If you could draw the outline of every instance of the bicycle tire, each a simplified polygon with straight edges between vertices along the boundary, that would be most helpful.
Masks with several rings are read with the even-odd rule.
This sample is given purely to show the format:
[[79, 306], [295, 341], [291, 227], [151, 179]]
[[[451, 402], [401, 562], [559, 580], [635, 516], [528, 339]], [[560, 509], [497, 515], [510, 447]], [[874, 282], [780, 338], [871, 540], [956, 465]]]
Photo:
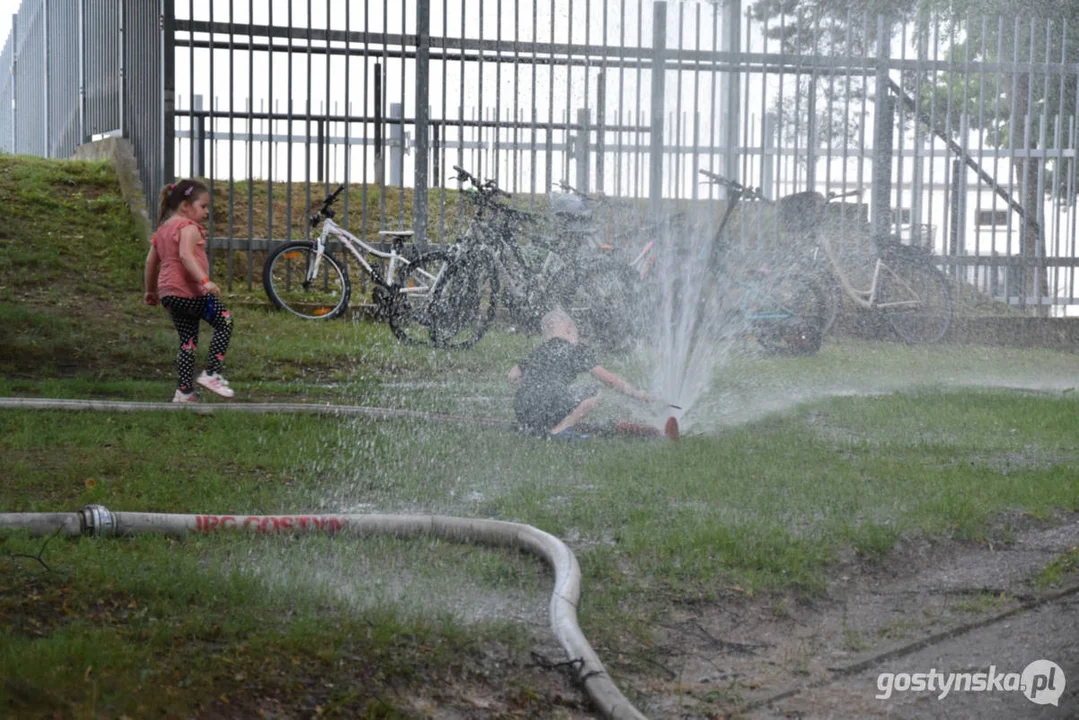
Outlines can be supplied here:
[[[430, 251], [401, 266], [390, 290], [388, 318], [391, 330], [400, 341], [409, 344], [426, 344], [441, 348], [462, 349], [471, 347], [482, 338], [494, 317], [499, 287], [497, 277], [486, 262], [473, 258], [469, 261], [445, 251]], [[412, 292], [430, 285], [426, 291]]]
[[263, 285], [268, 298], [276, 308], [305, 319], [330, 319], [341, 315], [348, 306], [351, 293], [351, 285], [346, 266], [328, 253], [323, 253], [318, 278], [313, 282], [306, 282], [307, 269], [315, 257], [315, 243], [299, 241], [284, 244], [274, 249], [266, 259], [263, 269]]
[[762, 287], [765, 291], [758, 303], [746, 310], [759, 345], [770, 354], [793, 356], [803, 356], [815, 354], [821, 348], [825, 315], [825, 302], [822, 290], [814, 283], [803, 277], [793, 274], [763, 281]]
[[954, 316], [954, 308], [947, 279], [932, 263], [930, 259], [892, 253], [884, 260], [885, 266], [878, 279], [877, 307], [900, 339], [909, 344], [933, 344], [941, 341], [949, 332]]

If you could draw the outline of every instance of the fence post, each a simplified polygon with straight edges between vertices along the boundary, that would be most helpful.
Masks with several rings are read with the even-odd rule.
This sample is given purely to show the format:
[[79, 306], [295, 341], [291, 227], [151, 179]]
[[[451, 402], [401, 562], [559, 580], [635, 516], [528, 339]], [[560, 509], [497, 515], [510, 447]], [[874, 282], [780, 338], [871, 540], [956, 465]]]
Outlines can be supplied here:
[[[722, 76], [721, 81], [720, 140], [723, 145], [723, 160], [722, 173], [727, 179], [738, 181], [739, 177], [738, 158], [740, 103], [740, 76], [736, 68], [737, 62], [730, 62], [729, 69]], [[742, 4], [740, 0], [728, 0], [724, 3], [722, 13], [723, 33], [721, 42], [723, 50], [738, 56], [741, 48], [741, 12]], [[696, 183], [696, 177], [691, 181]]]
[[49, 5], [48, 0], [42, 0], [42, 31], [44, 64], [43, 91], [44, 151], [44, 157], [48, 158], [52, 157], [50, 118], [49, 85], [50, 70], [49, 35], [48, 29], [49, 25]]
[[381, 63], [375, 62], [374, 67], [374, 80], [373, 84], [374, 100], [374, 146], [375, 182], [381, 193], [385, 188], [384, 132], [384, 125], [382, 113], [383, 101], [382, 94], [382, 72]]
[[776, 142], [777, 118], [775, 112], [768, 112], [765, 116], [763, 140], [764, 154], [762, 159], [761, 186], [764, 196], [769, 199], [775, 199], [780, 196], [774, 185], [775, 181], [775, 167], [777, 163]]
[[579, 191], [585, 193], [589, 192], [589, 167], [590, 143], [589, 112], [588, 108], [579, 108], [576, 112], [576, 124], [581, 127], [573, 143], [573, 154], [575, 159], [576, 169], [575, 185]]
[[422, 250], [426, 248], [427, 215], [428, 203], [428, 152], [429, 96], [430, 30], [430, 0], [416, 0], [416, 31], [417, 35], [415, 97], [415, 138], [414, 171], [413, 220], [414, 240]]
[[87, 141], [86, 122], [86, 86], [85, 31], [85, 6], [86, 0], [77, 0], [78, 4], [77, 12], [78, 56], [78, 139], [75, 146], [83, 144]]
[[606, 75], [602, 70], [598, 74], [597, 93], [596, 132], [595, 173], [600, 193], [604, 188], [605, 158], [605, 136], [606, 88]]
[[200, 93], [192, 97], [191, 105], [193, 110], [200, 113], [194, 120], [192, 131], [192, 168], [191, 172], [194, 177], [205, 178], [205, 156], [204, 149], [206, 134], [206, 119], [201, 113], [203, 109], [203, 97]]
[[404, 130], [402, 119], [403, 115], [403, 108], [401, 103], [390, 103], [389, 117], [398, 121], [390, 124], [389, 132], [390, 160], [390, 176], [389, 185], [394, 186], [401, 186], [403, 182]]
[[653, 5], [653, 28], [651, 86], [651, 118], [649, 168], [649, 204], [650, 212], [654, 217], [661, 209], [663, 173], [664, 119], [666, 37], [667, 0], [656, 0]]
[[150, 192], [156, 192], [157, 188], [175, 180], [175, 74], [174, 70], [175, 40], [175, 13], [174, 0], [161, 0], [159, 8], [159, 22], [161, 57], [161, 176], [158, 183]]
[[12, 46], [11, 66], [10, 68], [12, 80], [11, 84], [12, 100], [12, 104], [9, 109], [11, 113], [11, 150], [13, 154], [18, 153], [17, 142], [17, 125], [18, 107], [16, 102], [18, 82], [18, 13], [13, 13], [10, 35]]
[[119, 90], [120, 106], [119, 110], [120, 132], [121, 137], [128, 138], [130, 137], [127, 109], [126, 47], [127, 40], [125, 22], [127, 0], [120, 0], [119, 6]]
[[894, 121], [894, 104], [890, 93], [887, 62], [890, 55], [890, 26], [883, 15], [877, 15], [877, 50], [878, 54], [875, 83], [876, 101], [874, 124], [874, 138], [871, 207], [873, 235], [881, 236], [889, 234], [892, 154], [892, 137]]
[[[963, 180], [963, 161], [953, 158], [952, 163], [950, 188], [951, 200], [950, 205], [951, 213], [949, 229], [949, 241], [947, 249], [947, 254], [953, 257], [958, 257], [963, 252], [962, 227], [965, 220], [964, 201], [965, 190]], [[957, 278], [960, 273], [959, 265], [952, 265], [948, 273]]]

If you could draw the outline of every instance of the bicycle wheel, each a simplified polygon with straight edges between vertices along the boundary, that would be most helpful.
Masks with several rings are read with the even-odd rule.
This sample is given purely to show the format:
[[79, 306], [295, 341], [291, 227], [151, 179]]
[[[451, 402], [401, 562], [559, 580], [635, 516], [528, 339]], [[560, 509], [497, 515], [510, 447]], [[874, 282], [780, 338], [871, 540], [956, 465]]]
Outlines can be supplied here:
[[319, 261], [317, 273], [313, 279], [308, 279], [309, 269], [316, 260], [315, 245], [310, 242], [293, 242], [278, 246], [266, 259], [263, 270], [263, 285], [267, 295], [275, 307], [306, 319], [326, 319], [337, 317], [347, 308], [351, 292], [351, 284], [345, 266], [328, 253], [324, 253]]
[[391, 296], [388, 318], [391, 329], [401, 341], [412, 344], [427, 344], [447, 348], [468, 348], [481, 339], [494, 316], [499, 282], [488, 264], [482, 261], [468, 262], [443, 251], [432, 251], [402, 266], [390, 290]]
[[746, 319], [750, 324], [759, 344], [766, 352], [783, 355], [812, 355], [820, 349], [822, 340], [822, 329], [825, 319], [825, 302], [823, 293], [817, 285], [800, 276], [788, 276], [765, 280], [756, 287], [746, 308]]
[[893, 256], [882, 262], [878, 279], [878, 291], [875, 305], [902, 340], [912, 344], [929, 344], [938, 342], [944, 338], [951, 326], [954, 311], [947, 279], [928, 259], [898, 256]]

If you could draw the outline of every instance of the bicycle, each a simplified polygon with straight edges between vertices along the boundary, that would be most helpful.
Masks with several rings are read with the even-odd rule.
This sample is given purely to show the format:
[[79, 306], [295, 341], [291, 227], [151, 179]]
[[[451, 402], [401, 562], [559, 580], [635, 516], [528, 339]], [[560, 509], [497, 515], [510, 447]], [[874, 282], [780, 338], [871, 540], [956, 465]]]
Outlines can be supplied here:
[[[352, 291], [347, 265], [330, 252], [330, 240], [334, 240], [347, 250], [373, 282], [372, 297], [378, 318], [387, 321], [394, 335], [407, 343], [425, 342], [442, 347], [467, 347], [479, 340], [493, 316], [494, 307], [483, 308], [478, 290], [482, 286], [469, 275], [452, 249], [425, 252], [422, 265], [415, 262], [419, 255], [408, 241], [413, 235], [411, 230], [380, 231], [380, 235], [391, 240], [390, 248], [387, 252], [366, 243], [335, 223], [333, 205], [344, 188], [343, 184], [325, 199], [321, 207], [308, 221], [312, 230], [322, 224], [315, 241], [295, 241], [280, 245], [268, 255], [263, 268], [263, 286], [274, 307], [306, 319], [329, 319], [340, 316], [347, 309]], [[385, 272], [367, 260], [368, 255], [385, 261]], [[468, 293], [449, 292], [462, 283], [474, 289]], [[414, 327], [418, 324], [427, 329], [428, 337], [421, 338]]]
[[[929, 248], [903, 244], [897, 236], [876, 236], [872, 243], [875, 251], [868, 289], [858, 289], [839, 261], [823, 222], [828, 203], [839, 198], [861, 193], [856, 191], [830, 192], [826, 197], [814, 192], [799, 193], [780, 199], [779, 203], [787, 202], [789, 207], [814, 207], [807, 233], [823, 253], [834, 284], [858, 307], [882, 314], [899, 338], [910, 344], [931, 344], [941, 341], [947, 334], [954, 319], [954, 307], [947, 278], [932, 261], [932, 252]], [[805, 223], [803, 211], [798, 213]]]
[[[458, 243], [481, 279], [491, 274], [498, 278], [502, 291], [500, 295], [510, 321], [528, 332], [537, 332], [543, 313], [555, 306], [563, 307], [581, 326], [582, 333], [606, 345], [617, 346], [631, 335], [627, 320], [630, 289], [623, 283], [630, 269], [600, 255], [587, 256], [586, 252], [591, 246], [580, 227], [544, 235], [534, 231], [545, 219], [535, 214], [514, 208], [502, 201], [511, 197], [492, 180], [482, 182], [462, 167], [454, 166], [457, 181], [473, 186], [464, 196], [475, 205], [476, 211], [468, 228]], [[520, 242], [522, 234], [531, 240], [526, 245]]]
[[[819, 287], [809, 279], [801, 268], [794, 265], [781, 269], [770, 263], [748, 268], [745, 262], [735, 262], [731, 260], [732, 250], [723, 236], [736, 207], [744, 200], [762, 200], [761, 192], [703, 169], [699, 173], [710, 183], [724, 187], [728, 195], [727, 205], [704, 260], [704, 268], [717, 273], [721, 267], [726, 277], [738, 292], [736, 316], [747, 327], [747, 334], [755, 338], [760, 346], [768, 353], [786, 355], [808, 355], [816, 353], [821, 347], [825, 314], [825, 300]], [[720, 253], [728, 255], [721, 263]]]

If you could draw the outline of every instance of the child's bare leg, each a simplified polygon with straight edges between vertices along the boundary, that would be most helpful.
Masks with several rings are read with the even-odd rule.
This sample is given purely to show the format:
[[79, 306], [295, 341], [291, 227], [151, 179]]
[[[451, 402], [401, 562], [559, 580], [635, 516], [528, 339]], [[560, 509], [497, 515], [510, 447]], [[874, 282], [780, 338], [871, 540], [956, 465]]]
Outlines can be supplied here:
[[601, 399], [597, 396], [592, 396], [584, 400], [564, 419], [550, 431], [553, 435], [561, 432], [571, 427], [579, 421], [595, 408], [599, 403]]

